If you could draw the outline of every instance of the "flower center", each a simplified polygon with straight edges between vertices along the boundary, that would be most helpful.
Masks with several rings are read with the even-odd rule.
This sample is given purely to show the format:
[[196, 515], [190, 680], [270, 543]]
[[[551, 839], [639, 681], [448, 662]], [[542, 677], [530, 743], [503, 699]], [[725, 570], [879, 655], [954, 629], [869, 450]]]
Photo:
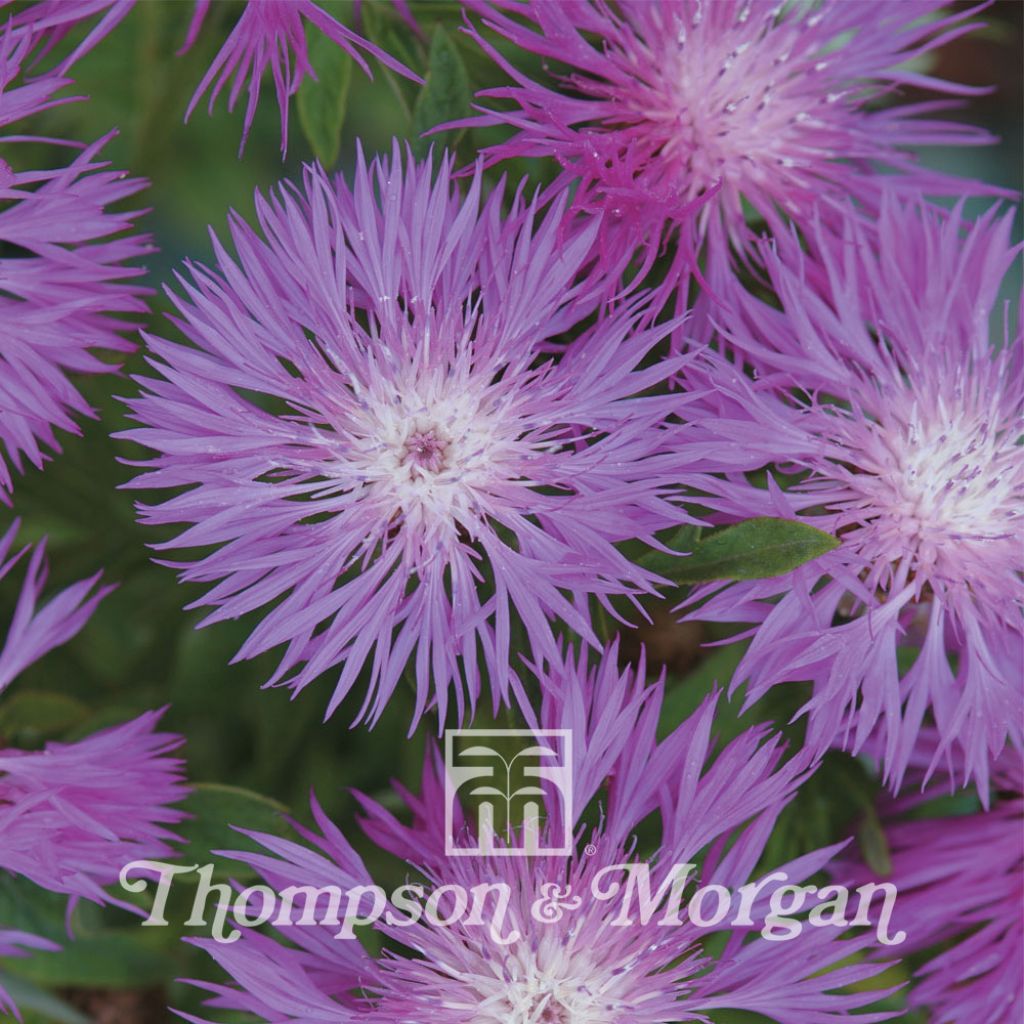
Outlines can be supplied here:
[[903, 561], [914, 575], [933, 582], [978, 584], [977, 571], [1002, 560], [1020, 558], [1013, 553], [1024, 493], [1024, 464], [1014, 428], [986, 408], [971, 408], [972, 402], [952, 408], [940, 401], [923, 413], [917, 404], [906, 415], [881, 423], [862, 421], [841, 443], [849, 454], [843, 457], [858, 468], [846, 475], [845, 524], [859, 526], [859, 549], [874, 560]]
[[891, 515], [902, 521], [907, 531], [923, 540], [991, 540], [1005, 538], [1012, 528], [1008, 519], [1013, 499], [1013, 461], [1020, 456], [1015, 446], [984, 421], [921, 422], [915, 418], [895, 436], [889, 448], [890, 458], [883, 462], [879, 479]]
[[537, 1018], [540, 1024], [573, 1024], [568, 1009], [561, 1004], [550, 1002], [541, 1009], [540, 1016]]
[[435, 427], [424, 430], [416, 429], [406, 438], [403, 451], [403, 460], [405, 464], [419, 470], [435, 474], [447, 468], [447, 457], [449, 442]]
[[900, 511], [925, 531], [958, 533], [966, 536], [983, 535], [990, 529], [989, 514], [992, 510], [991, 500], [999, 482], [998, 473], [993, 473], [993, 454], [986, 442], [984, 427], [981, 437], [964, 437], [955, 425], [949, 425], [941, 434], [929, 436], [912, 427], [905, 439], [905, 447], [897, 457], [898, 472], [893, 482]]
[[[786, 15], [780, 22], [748, 4], [737, 6], [730, 26], [711, 3], [706, 11], [700, 4], [677, 16], [675, 31], [665, 31], [662, 44], [663, 85], [649, 93], [637, 111], [663, 140], [660, 156], [676, 163], [681, 173], [674, 177], [687, 196], [695, 196], [717, 181], [730, 187], [765, 186], [766, 175], [774, 175], [783, 167], [787, 179], [809, 147], [799, 139], [840, 96], [825, 93], [819, 81], [809, 88], [805, 80], [811, 71], [799, 38], [808, 22]], [[813, 64], [813, 74], [819, 75], [828, 65], [826, 59]], [[813, 140], [813, 153], [824, 155], [821, 137]], [[711, 30], [706, 23], [709, 13], [716, 26]]]
[[622, 1015], [621, 987], [629, 983], [626, 973], [611, 983], [603, 971], [595, 970], [594, 965], [565, 943], [543, 943], [537, 951], [519, 951], [504, 962], [500, 986], [492, 994], [490, 982], [482, 986], [480, 993], [484, 998], [472, 1024], [605, 1024], [616, 1024]]
[[[402, 373], [393, 381], [381, 377], [364, 390], [353, 390], [353, 400], [337, 425], [339, 476], [343, 475], [355, 486], [368, 488], [384, 516], [401, 515], [405, 524], [419, 528], [432, 523], [451, 540], [455, 523], [465, 523], [480, 514], [481, 502], [494, 486], [521, 477], [520, 423], [509, 409], [515, 396], [489, 387], [487, 381], [443, 367], [439, 370]], [[433, 535], [428, 546], [435, 552], [440, 541]]]
[[514, 982], [509, 985], [500, 1017], [483, 1017], [481, 1021], [501, 1020], [505, 1024], [611, 1024], [614, 1018], [596, 1006], [593, 996], [581, 986], [577, 992], [570, 993], [569, 985], [552, 979], [535, 977]]

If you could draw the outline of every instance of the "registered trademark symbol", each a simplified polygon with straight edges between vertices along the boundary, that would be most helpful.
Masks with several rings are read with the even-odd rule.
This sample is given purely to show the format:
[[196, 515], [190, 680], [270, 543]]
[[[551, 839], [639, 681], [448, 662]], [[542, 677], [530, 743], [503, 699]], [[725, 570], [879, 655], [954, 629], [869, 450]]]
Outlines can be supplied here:
[[592, 844], [587, 844], [584, 849], [584, 854], [588, 857], [592, 857], [596, 855], [598, 851], [597, 845]]

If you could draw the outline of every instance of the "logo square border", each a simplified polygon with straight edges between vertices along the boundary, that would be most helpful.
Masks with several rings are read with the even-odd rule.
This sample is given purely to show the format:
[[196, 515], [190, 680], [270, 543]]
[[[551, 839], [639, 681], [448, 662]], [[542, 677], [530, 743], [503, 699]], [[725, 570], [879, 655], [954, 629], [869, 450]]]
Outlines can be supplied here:
[[[571, 856], [575, 849], [573, 826], [574, 822], [573, 777], [573, 729], [547, 729], [458, 728], [444, 730], [445, 854], [449, 857], [472, 857], [479, 858], [488, 856], [521, 857]], [[568, 789], [559, 789], [563, 804], [565, 820], [562, 845], [558, 847], [547, 847], [533, 851], [523, 848], [498, 848], [489, 853], [483, 853], [478, 848], [456, 846], [453, 840], [454, 808], [458, 793], [453, 788], [452, 772], [454, 751], [454, 740], [461, 736], [531, 738], [538, 741], [548, 737], [556, 737], [563, 742], [564, 768], [569, 777]]]

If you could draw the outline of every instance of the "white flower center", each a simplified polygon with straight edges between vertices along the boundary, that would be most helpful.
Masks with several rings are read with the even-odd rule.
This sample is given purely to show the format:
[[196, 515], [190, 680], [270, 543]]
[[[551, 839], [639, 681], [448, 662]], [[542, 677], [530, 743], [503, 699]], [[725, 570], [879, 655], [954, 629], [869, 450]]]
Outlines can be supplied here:
[[904, 441], [904, 448], [897, 456], [897, 471], [893, 480], [895, 503], [900, 513], [913, 522], [920, 533], [982, 538], [1000, 535], [1006, 528], [998, 519], [999, 508], [1010, 496], [1011, 474], [1001, 472], [998, 446], [984, 423], [977, 432], [966, 432], [954, 422], [928, 432], [912, 425]]
[[481, 1000], [470, 1019], [471, 1024], [617, 1024], [628, 1004], [621, 999], [629, 980], [628, 971], [611, 972], [599, 969], [564, 936], [542, 939], [535, 953], [525, 944], [501, 963], [494, 965], [494, 972], [462, 979], [480, 992]]
[[861, 551], [895, 560], [910, 555], [914, 572], [953, 582], [970, 578], [970, 566], [978, 560], [990, 563], [1004, 550], [1011, 558], [1024, 500], [1024, 453], [1017, 443], [1021, 427], [990, 421], [990, 410], [948, 406], [940, 400], [925, 414], [917, 404], [909, 415], [884, 424], [868, 424], [844, 442], [857, 469], [846, 477], [850, 493], [845, 520], [867, 528]]
[[517, 439], [521, 427], [502, 402], [498, 390], [430, 373], [409, 381], [394, 382], [386, 390], [383, 383], [364, 395], [337, 429], [345, 444], [339, 452], [339, 474], [370, 490], [383, 506], [413, 519], [447, 523], [469, 516], [497, 482], [517, 478], [519, 450]]

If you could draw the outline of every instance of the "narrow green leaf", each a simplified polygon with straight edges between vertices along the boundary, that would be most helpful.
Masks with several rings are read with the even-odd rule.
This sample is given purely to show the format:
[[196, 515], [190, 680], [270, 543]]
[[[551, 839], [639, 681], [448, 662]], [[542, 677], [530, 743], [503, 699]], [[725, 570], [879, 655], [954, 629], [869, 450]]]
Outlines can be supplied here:
[[91, 712], [85, 704], [68, 695], [37, 690], [25, 690], [5, 697], [0, 706], [0, 736], [10, 742], [17, 741], [18, 745], [29, 745], [39, 740], [59, 737], [88, 718]]
[[677, 583], [693, 584], [719, 580], [748, 580], [780, 576], [839, 546], [840, 540], [807, 524], [794, 520], [758, 517], [718, 531], [698, 543], [690, 556], [676, 560], [670, 577]]
[[342, 48], [318, 31], [312, 29], [309, 34], [309, 55], [317, 79], [308, 76], [300, 86], [297, 102], [300, 124], [317, 158], [324, 167], [330, 167], [337, 161], [352, 71], [352, 60]]
[[441, 26], [436, 26], [431, 42], [426, 82], [415, 103], [413, 114], [413, 129], [414, 137], [411, 143], [415, 156], [424, 157], [431, 146], [431, 139], [421, 137], [422, 133], [442, 123], [466, 116], [471, 112], [472, 92], [468, 74], [462, 59], [451, 38]]
[[89, 936], [78, 936], [73, 940], [65, 940], [63, 948], [56, 952], [40, 952], [25, 960], [14, 959], [6, 965], [10, 972], [40, 985], [53, 986], [85, 986], [101, 988], [131, 988], [162, 984], [172, 979], [177, 971], [177, 964], [156, 946], [160, 936], [148, 936], [137, 928], [112, 929]]
[[[672, 554], [656, 549], [649, 549], [636, 561], [644, 568], [670, 579], [674, 579], [677, 572], [683, 565], [683, 560], [680, 554]], [[701, 530], [697, 526], [686, 524], [678, 529], [672, 537], [662, 542], [673, 552], [684, 553], [692, 551], [699, 541]]]
[[[239, 787], [209, 783], [196, 784], [182, 808], [194, 816], [180, 825], [177, 830], [188, 842], [181, 855], [182, 862], [190, 864], [218, 864], [213, 876], [221, 880], [229, 877], [243, 879], [251, 875], [250, 869], [241, 864], [215, 856], [213, 850], [255, 851], [261, 847], [230, 826], [278, 835], [287, 831], [281, 817], [288, 810], [276, 801]], [[182, 882], [198, 881], [197, 874], [179, 876]]]
[[0, 986], [5, 989], [23, 1014], [27, 1015], [33, 1012], [54, 1024], [92, 1024], [91, 1019], [51, 993], [28, 981], [0, 971]]
[[892, 872], [892, 864], [889, 843], [883, 826], [876, 809], [873, 805], [868, 807], [858, 827], [857, 834], [858, 843], [865, 863], [876, 874], [882, 877], [888, 877]]

